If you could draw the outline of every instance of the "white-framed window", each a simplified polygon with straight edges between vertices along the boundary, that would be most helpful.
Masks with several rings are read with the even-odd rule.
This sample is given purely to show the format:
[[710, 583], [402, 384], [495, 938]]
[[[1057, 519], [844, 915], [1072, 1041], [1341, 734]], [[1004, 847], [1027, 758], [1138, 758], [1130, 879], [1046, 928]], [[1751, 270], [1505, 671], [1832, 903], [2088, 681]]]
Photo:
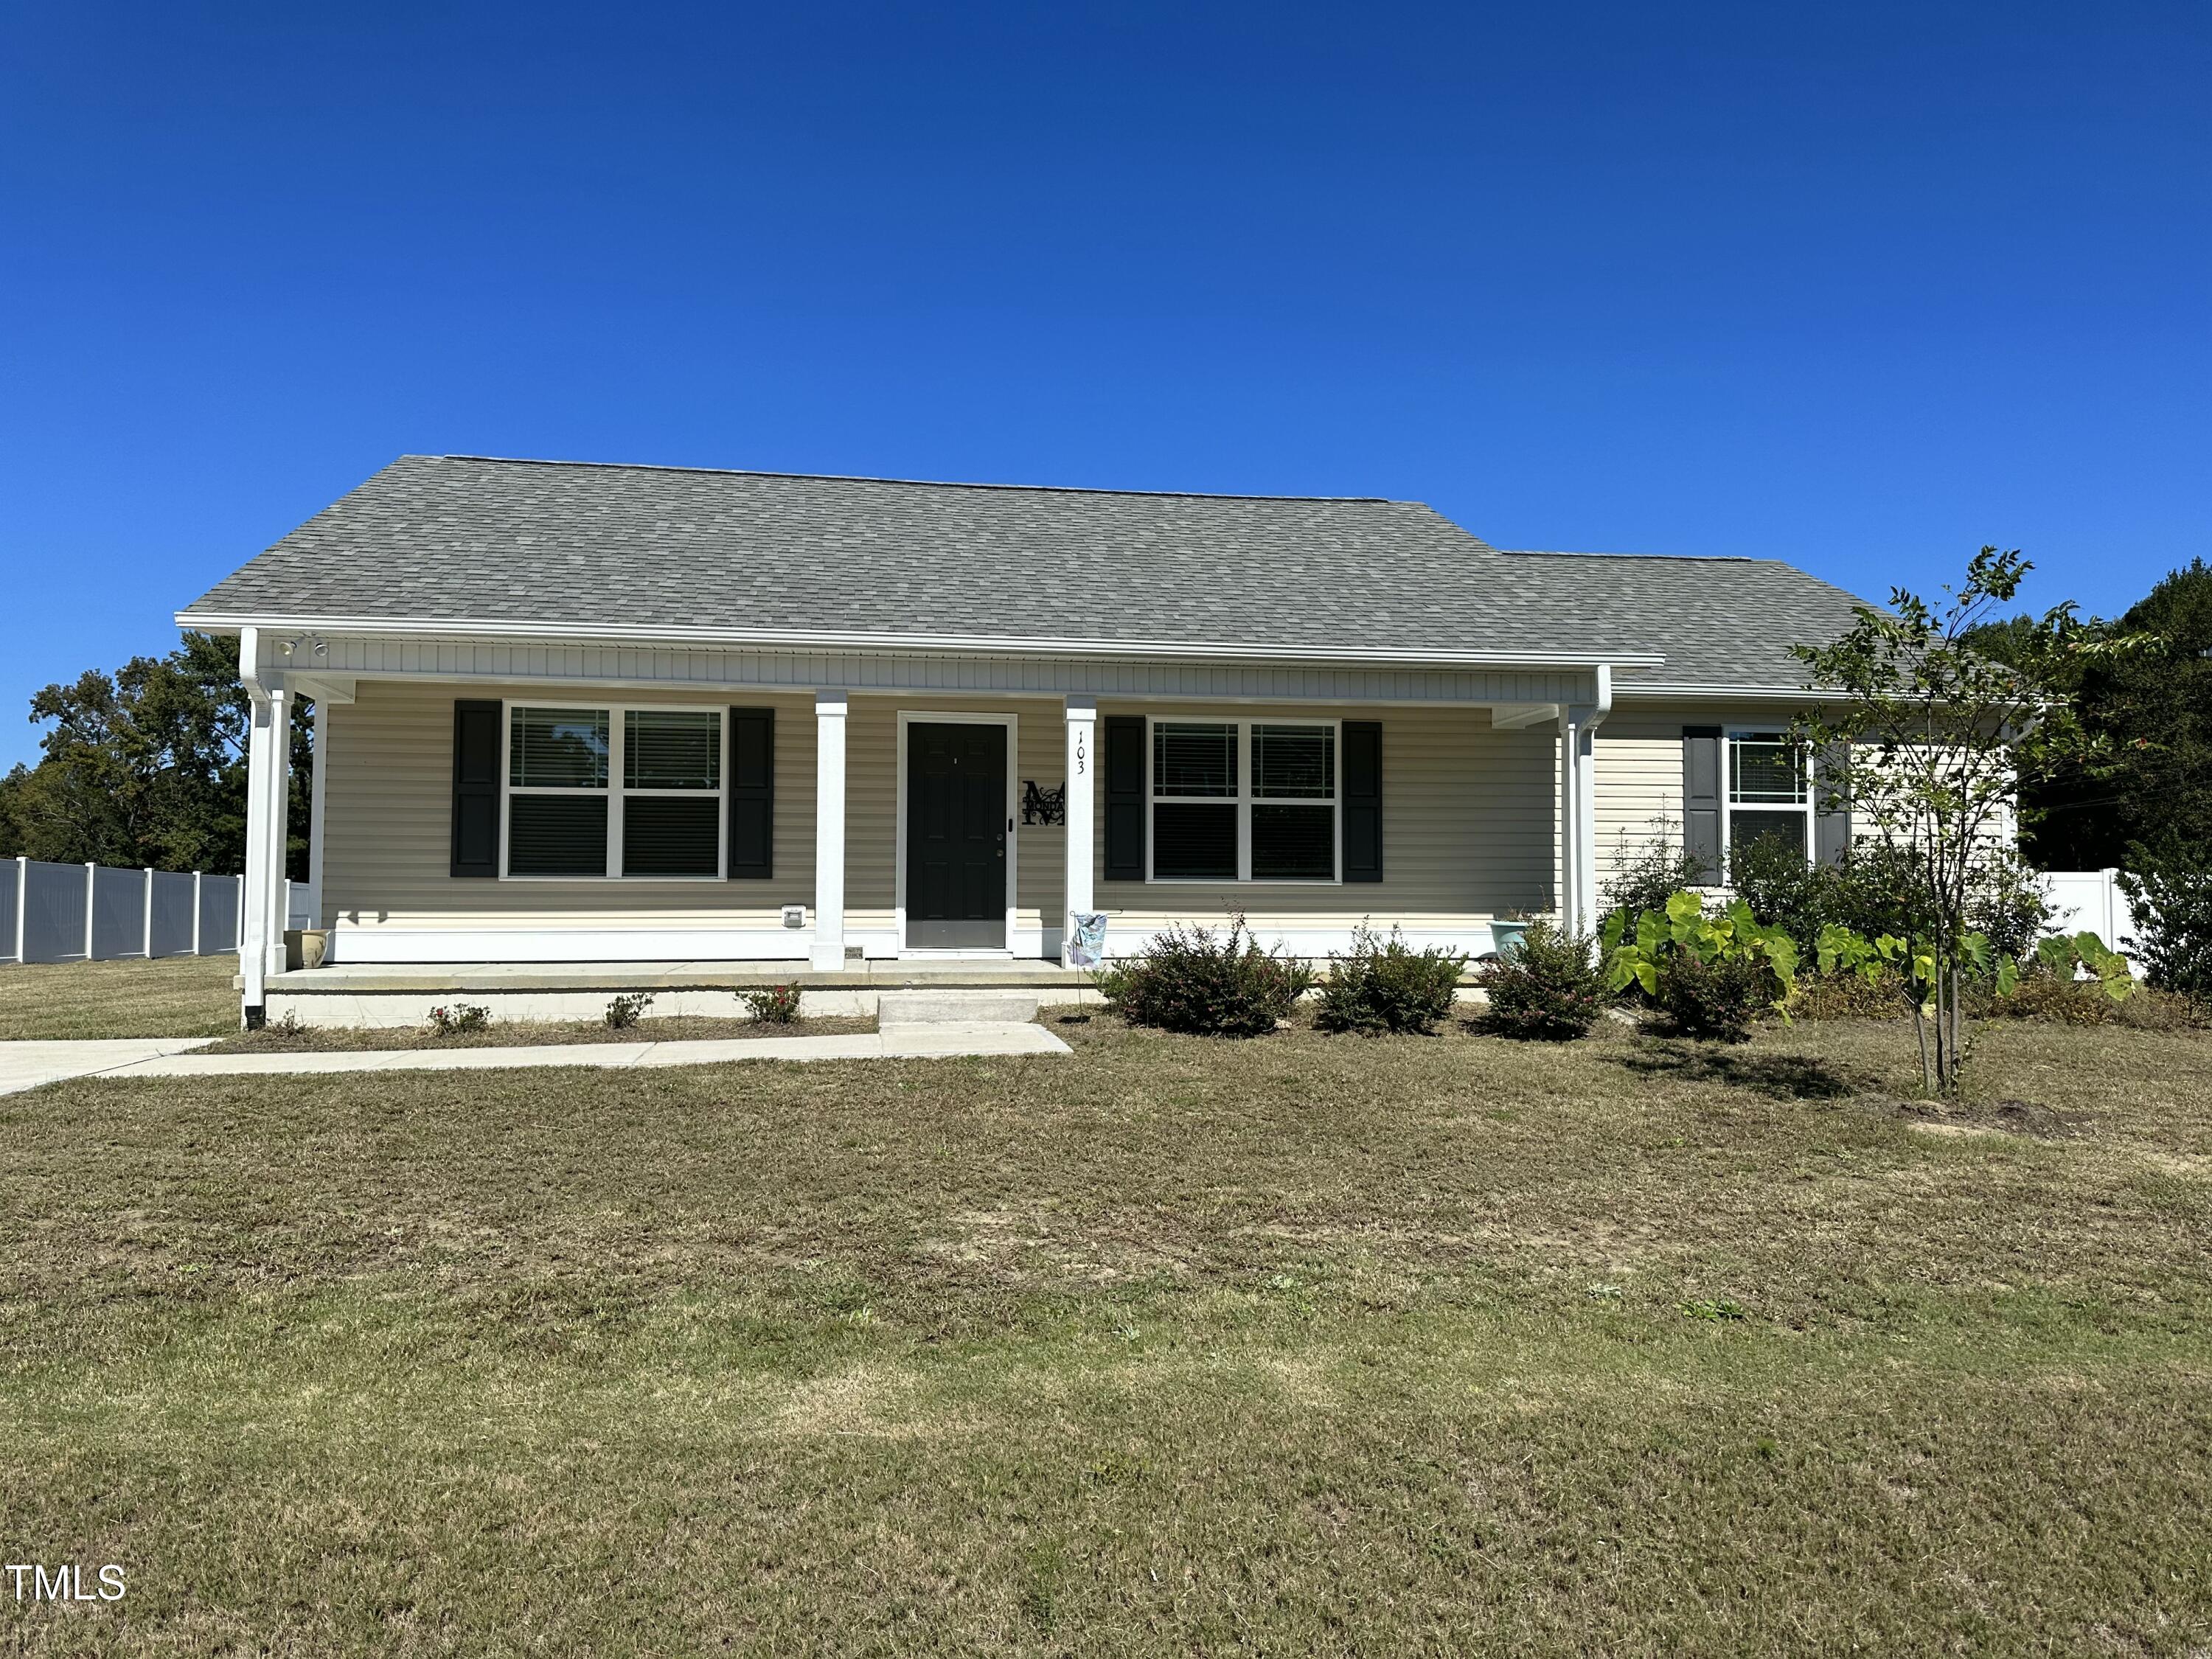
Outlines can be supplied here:
[[1332, 883], [1340, 880], [1341, 839], [1338, 722], [1279, 719], [1157, 718], [1148, 722], [1147, 878], [1154, 882]]
[[721, 880], [726, 873], [726, 808], [724, 786], [726, 710], [633, 705], [586, 706], [511, 702], [505, 705], [501, 877], [511, 879]]
[[1785, 731], [1767, 729], [1730, 729], [1726, 738], [1725, 844], [1731, 856], [1754, 841], [1777, 837], [1809, 862], [1814, 854], [1814, 804], [1807, 755]]

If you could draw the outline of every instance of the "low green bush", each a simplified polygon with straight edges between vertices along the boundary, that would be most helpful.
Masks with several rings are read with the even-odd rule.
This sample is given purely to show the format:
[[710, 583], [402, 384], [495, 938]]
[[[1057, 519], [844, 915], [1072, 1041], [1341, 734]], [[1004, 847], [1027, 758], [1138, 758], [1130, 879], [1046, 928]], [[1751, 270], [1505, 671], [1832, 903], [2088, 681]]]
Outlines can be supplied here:
[[1097, 974], [1097, 985], [1109, 1006], [1131, 1024], [1197, 1035], [1251, 1036], [1271, 1033], [1314, 982], [1313, 972], [1304, 963], [1261, 946], [1239, 915], [1224, 930], [1178, 923], [1157, 935], [1141, 956], [1109, 964]]
[[1609, 998], [1590, 940], [1568, 933], [1549, 921], [1539, 921], [1529, 924], [1519, 950], [1511, 957], [1485, 963], [1480, 980], [1489, 1002], [1484, 1025], [1497, 1035], [1532, 1040], [1566, 1041], [1585, 1036], [1601, 1016]]
[[1775, 1005], [1773, 973], [1761, 958], [1746, 955], [1722, 955], [1708, 958], [1690, 951], [1670, 952], [1659, 969], [1654, 1000], [1679, 1036], [1735, 1042], [1747, 1041], [1759, 1017]]
[[1430, 1033], [1451, 1012], [1456, 988], [1468, 958], [1437, 946], [1415, 952], [1395, 927], [1387, 940], [1364, 924], [1355, 929], [1350, 952], [1333, 960], [1328, 977], [1319, 986], [1315, 1022], [1321, 1030], [1363, 1033]]
[[1708, 913], [1699, 895], [1686, 890], [1670, 895], [1662, 910], [1647, 911], [1635, 919], [1632, 936], [1624, 913], [1608, 918], [1601, 939], [1607, 989], [1619, 993], [1635, 988], [1651, 999], [1683, 1035], [1741, 1042], [1762, 1009], [1781, 1009], [1795, 986], [1800, 950], [1784, 927], [1760, 923], [1744, 898], [1737, 897], [1719, 912]]
[[488, 1006], [460, 1003], [432, 1007], [428, 1013], [427, 1023], [434, 1035], [442, 1036], [481, 1031], [489, 1025], [491, 1016]]
[[605, 1023], [610, 1029], [624, 1030], [635, 1028], [655, 1001], [655, 994], [647, 992], [619, 994], [611, 1000], [605, 1012]]
[[763, 1023], [782, 1024], [794, 1022], [800, 1018], [801, 993], [798, 987], [788, 985], [775, 985], [738, 991], [736, 995], [750, 1011], [754, 1018]]

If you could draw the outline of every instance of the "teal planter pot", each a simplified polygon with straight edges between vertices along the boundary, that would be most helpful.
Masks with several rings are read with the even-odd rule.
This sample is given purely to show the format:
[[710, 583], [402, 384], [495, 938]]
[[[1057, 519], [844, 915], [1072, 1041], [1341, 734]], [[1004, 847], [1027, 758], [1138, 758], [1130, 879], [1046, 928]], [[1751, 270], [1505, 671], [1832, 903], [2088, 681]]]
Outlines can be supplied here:
[[1501, 960], [1511, 960], [1522, 948], [1528, 923], [1516, 921], [1493, 921], [1491, 925], [1494, 954]]

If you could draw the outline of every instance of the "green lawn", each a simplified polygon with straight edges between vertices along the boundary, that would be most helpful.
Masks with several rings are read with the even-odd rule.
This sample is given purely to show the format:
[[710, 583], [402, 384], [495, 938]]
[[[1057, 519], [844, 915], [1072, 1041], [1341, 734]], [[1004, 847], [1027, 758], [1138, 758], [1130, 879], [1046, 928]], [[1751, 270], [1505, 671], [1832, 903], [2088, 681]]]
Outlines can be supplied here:
[[0, 1041], [36, 1038], [60, 1039], [222, 1036], [238, 1029], [240, 1002], [233, 983], [239, 969], [235, 954], [211, 957], [0, 966]]
[[1133, 1035], [1103, 1020], [1066, 1030], [1077, 1059], [70, 1085], [0, 1100], [0, 1543], [7, 1560], [122, 1564], [128, 1600], [58, 1611], [0, 1598], [0, 1648], [37, 1652], [1259, 1653], [2201, 1653], [2212, 1640], [2212, 1039], [2010, 1022], [1985, 1032], [1967, 1109], [1933, 1120], [1903, 1103], [1910, 1040], [1897, 1025], [1804, 1024], [1730, 1053], [1619, 1034], [1559, 1050], [1468, 1036], [1372, 1041], [1297, 1033], [1243, 1045]]

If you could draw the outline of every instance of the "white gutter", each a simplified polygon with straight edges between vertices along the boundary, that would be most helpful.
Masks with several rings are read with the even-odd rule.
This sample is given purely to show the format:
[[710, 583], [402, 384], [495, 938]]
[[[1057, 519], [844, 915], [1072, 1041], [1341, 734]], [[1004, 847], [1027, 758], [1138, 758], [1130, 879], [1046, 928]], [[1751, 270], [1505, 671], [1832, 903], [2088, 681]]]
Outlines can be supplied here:
[[1751, 686], [1709, 684], [1670, 684], [1633, 679], [1622, 685], [1622, 694], [1633, 698], [1663, 698], [1755, 700], [1834, 700], [1848, 697], [1850, 694], [1838, 688], [1811, 689], [1802, 687]]
[[179, 627], [223, 634], [253, 628], [276, 632], [599, 641], [612, 644], [723, 645], [791, 649], [874, 649], [1096, 657], [1204, 658], [1212, 659], [1478, 667], [1601, 668], [1610, 665], [1657, 666], [1666, 660], [1662, 653], [1477, 651], [1437, 652], [1271, 646], [1216, 641], [1138, 641], [730, 628], [659, 628], [630, 631], [601, 625], [453, 618], [429, 621], [370, 618], [226, 615], [185, 611], [173, 615]]

